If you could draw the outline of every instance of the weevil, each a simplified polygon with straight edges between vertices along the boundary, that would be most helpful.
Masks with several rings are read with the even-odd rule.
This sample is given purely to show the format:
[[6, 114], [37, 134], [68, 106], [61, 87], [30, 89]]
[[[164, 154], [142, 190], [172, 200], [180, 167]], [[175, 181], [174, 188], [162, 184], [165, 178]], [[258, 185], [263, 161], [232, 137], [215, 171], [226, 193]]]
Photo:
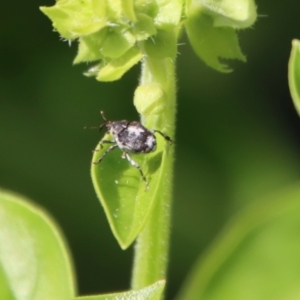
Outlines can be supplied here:
[[111, 144], [109, 147], [98, 160], [91, 163], [95, 164], [99, 164], [107, 154], [117, 148], [122, 149], [122, 158], [127, 160], [132, 166], [138, 169], [142, 178], [146, 184], [146, 189], [148, 189], [149, 183], [142, 170], [140, 166], [137, 162], [132, 159], [129, 153], [138, 154], [146, 154], [155, 151], [157, 146], [156, 138], [155, 133], [159, 134], [167, 141], [171, 144], [174, 143], [172, 139], [161, 131], [153, 129], [152, 130], [148, 129], [139, 122], [137, 121], [129, 121], [125, 120], [117, 121], [113, 121], [107, 120], [105, 116], [103, 111], [100, 111], [102, 117], [104, 121], [99, 127], [84, 127], [87, 128], [98, 128], [100, 133], [102, 128], [106, 127], [108, 133], [112, 136], [112, 140], [101, 140], [99, 145], [102, 150], [104, 144]]

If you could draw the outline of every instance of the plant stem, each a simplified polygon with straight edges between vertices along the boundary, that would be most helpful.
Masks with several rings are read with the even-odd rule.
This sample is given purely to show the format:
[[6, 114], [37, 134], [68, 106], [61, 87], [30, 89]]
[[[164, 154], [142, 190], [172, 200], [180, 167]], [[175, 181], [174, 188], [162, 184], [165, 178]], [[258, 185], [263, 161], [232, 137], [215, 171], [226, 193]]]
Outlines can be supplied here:
[[[163, 151], [163, 157], [161, 166], [163, 174], [160, 181], [153, 209], [145, 227], [138, 237], [135, 247], [135, 252], [132, 282], [132, 289], [140, 289], [166, 277], [166, 272], [168, 260], [169, 242], [170, 217], [172, 194], [172, 183], [174, 155], [174, 145], [168, 146], [168, 151]], [[142, 115], [142, 122], [149, 128], [158, 129], [169, 135], [173, 138], [175, 131], [176, 98], [175, 77], [175, 60], [170, 58], [160, 60], [147, 57], [142, 64], [142, 68], [141, 85], [150, 86], [159, 86], [162, 90], [163, 97], [158, 105], [162, 105], [163, 109], [158, 113], [145, 115]]]

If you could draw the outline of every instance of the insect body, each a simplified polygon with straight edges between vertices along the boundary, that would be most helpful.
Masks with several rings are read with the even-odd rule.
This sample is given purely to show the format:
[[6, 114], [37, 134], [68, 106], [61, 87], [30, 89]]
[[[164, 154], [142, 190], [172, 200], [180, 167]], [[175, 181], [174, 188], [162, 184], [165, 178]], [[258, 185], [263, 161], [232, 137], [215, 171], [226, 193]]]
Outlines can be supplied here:
[[99, 132], [104, 126], [110, 134], [114, 140], [102, 140], [99, 144], [101, 149], [105, 143], [112, 145], [107, 149], [99, 160], [92, 163], [99, 164], [107, 154], [116, 148], [123, 150], [122, 158], [127, 159], [130, 164], [138, 169], [140, 173], [142, 178], [146, 184], [146, 190], [148, 187], [148, 182], [139, 164], [132, 159], [129, 154], [130, 153], [138, 154], [154, 152], [156, 149], [156, 138], [154, 133], [158, 133], [165, 138], [168, 142], [173, 143], [170, 137], [169, 137], [160, 131], [156, 130], [150, 130], [143, 126], [140, 122], [134, 121], [131, 122], [126, 120], [118, 121], [109, 121], [105, 118], [103, 110], [101, 114], [105, 122], [99, 126]]

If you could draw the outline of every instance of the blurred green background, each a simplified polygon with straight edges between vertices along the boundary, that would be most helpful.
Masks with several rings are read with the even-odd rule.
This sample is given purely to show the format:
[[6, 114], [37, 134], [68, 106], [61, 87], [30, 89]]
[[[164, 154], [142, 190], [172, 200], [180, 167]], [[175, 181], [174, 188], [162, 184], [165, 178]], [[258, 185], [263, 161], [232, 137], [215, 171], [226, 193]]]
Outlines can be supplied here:
[[[83, 131], [84, 125], [98, 125], [102, 121], [98, 110], [103, 109], [109, 119], [138, 119], [131, 99], [139, 78], [139, 65], [123, 77], [121, 81], [110, 83], [100, 83], [93, 79], [84, 77], [82, 73], [87, 69], [87, 65], [71, 66], [77, 50], [76, 42], [69, 47], [67, 42], [60, 41], [58, 34], [53, 31], [50, 21], [39, 11], [38, 7], [54, 5], [54, 1], [46, 0], [45, 1], [4, 1], [0, 6], [0, 186], [28, 196], [50, 213], [60, 225], [66, 237], [74, 259], [80, 295], [128, 289], [129, 285], [133, 247], [125, 252], [121, 250], [112, 236], [102, 209], [93, 190], [89, 172], [92, 150], [101, 137], [96, 131]], [[173, 218], [168, 293], [169, 299], [174, 296], [195, 260], [221, 230], [228, 219], [250, 203], [295, 181], [300, 178], [300, 121], [294, 109], [289, 93], [287, 82], [287, 64], [293, 38], [300, 38], [300, 2], [266, 1], [257, 1], [259, 17], [253, 28], [239, 32], [241, 46], [248, 59], [248, 63], [230, 62], [235, 72], [228, 74], [218, 73], [204, 65], [193, 52], [184, 35], [181, 40], [177, 64], [178, 78], [178, 116], [176, 140], [176, 154]]]

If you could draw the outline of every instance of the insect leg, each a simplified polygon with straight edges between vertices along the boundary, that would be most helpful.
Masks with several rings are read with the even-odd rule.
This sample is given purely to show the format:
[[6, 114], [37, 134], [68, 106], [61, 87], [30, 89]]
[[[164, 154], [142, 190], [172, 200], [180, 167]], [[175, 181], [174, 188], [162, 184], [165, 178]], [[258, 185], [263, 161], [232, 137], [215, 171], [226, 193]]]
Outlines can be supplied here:
[[91, 162], [94, 164], [98, 164], [103, 160], [104, 156], [113, 150], [117, 147], [117, 144], [113, 144], [115, 145], [110, 146], [103, 154], [99, 159], [99, 160], [95, 162]]
[[168, 136], [160, 131], [158, 130], [154, 130], [152, 131], [159, 133], [162, 137], [166, 138], [164, 139], [170, 142], [170, 144], [173, 144], [174, 141]]
[[103, 148], [103, 144], [115, 144], [115, 141], [105, 140], [101, 140], [103, 141], [100, 141], [98, 145], [99, 145], [100, 149], [98, 150], [97, 148], [92, 151], [93, 152], [97, 152], [101, 149]]
[[126, 158], [130, 164], [134, 167], [136, 167], [139, 171], [141, 175], [143, 180], [145, 181], [146, 185], [146, 189], [148, 189], [149, 184], [139, 164], [132, 159], [127, 152], [123, 152], [122, 157], [122, 158]]

